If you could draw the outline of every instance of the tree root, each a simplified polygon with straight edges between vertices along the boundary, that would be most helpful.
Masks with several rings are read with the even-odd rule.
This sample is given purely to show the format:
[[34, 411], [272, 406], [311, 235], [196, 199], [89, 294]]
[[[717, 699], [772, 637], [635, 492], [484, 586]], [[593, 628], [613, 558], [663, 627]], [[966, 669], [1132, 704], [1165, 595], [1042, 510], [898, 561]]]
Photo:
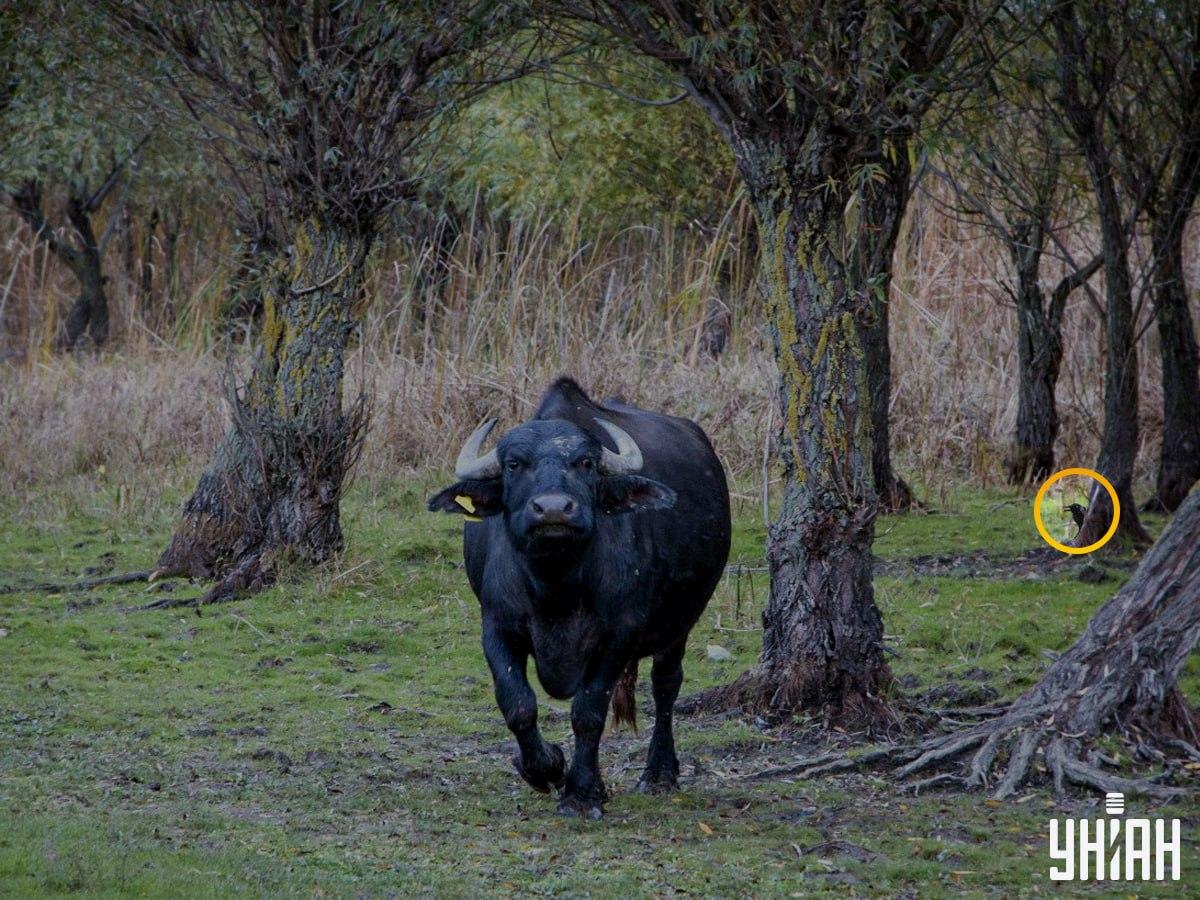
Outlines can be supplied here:
[[897, 769], [895, 774], [899, 778], [905, 778], [940, 762], [951, 759], [985, 740], [986, 736], [982, 729], [970, 729], [964, 732], [954, 733], [916, 748], [920, 754], [913, 760]]
[[872, 763], [896, 753], [895, 748], [887, 747], [867, 752], [855, 757], [836, 752], [800, 760], [788, 766], [769, 769], [747, 776], [747, 780], [759, 781], [790, 777], [806, 778], [834, 771], [846, 771]]
[[134, 608], [138, 611], [146, 611], [183, 608], [196, 608], [207, 605], [238, 600], [264, 589], [275, 582], [274, 570], [264, 559], [264, 553], [257, 552], [245, 556], [227, 573], [225, 577], [204, 594], [192, 598], [175, 597], [163, 598], [152, 603]]
[[43, 583], [24, 585], [0, 585], [0, 594], [29, 593], [45, 593], [54, 594], [85, 591], [104, 586], [119, 585], [148, 581], [152, 573], [148, 571], [133, 571], [95, 578], [83, 579], [68, 584], [54, 583]]
[[[884, 735], [900, 726], [900, 717], [878, 693], [844, 685], [840, 692], [829, 688], [820, 675], [792, 671], [779, 674], [760, 664], [744, 673], [731, 683], [714, 687], [683, 699], [676, 704], [676, 712], [682, 715], [733, 711], [756, 714], [769, 719], [783, 719], [802, 713], [820, 712], [828, 722], [854, 728], [863, 728], [875, 735]], [[886, 669], [879, 676], [880, 683], [891, 678]]]
[[[1187, 790], [1159, 783], [1159, 777], [1131, 778], [1108, 774], [1084, 757], [1080, 739], [1055, 732], [1045, 709], [1011, 709], [1005, 717], [908, 745], [891, 745], [854, 756], [839, 751], [802, 759], [793, 764], [747, 775], [745, 779], [756, 781], [785, 777], [806, 778], [829, 773], [879, 767], [890, 769], [899, 781], [947, 763], [974, 749], [971, 759], [958, 771], [942, 772], [902, 785], [916, 794], [931, 788], [954, 785], [969, 789], [990, 789], [991, 798], [1001, 800], [1010, 797], [1029, 780], [1039, 753], [1058, 793], [1062, 793], [1067, 783], [1104, 792], [1134, 793], [1165, 800], [1187, 795]], [[1183, 740], [1166, 740], [1163, 746], [1180, 751], [1190, 760], [1200, 759], [1200, 750]], [[997, 760], [1005, 758], [1003, 773], [996, 779]]]

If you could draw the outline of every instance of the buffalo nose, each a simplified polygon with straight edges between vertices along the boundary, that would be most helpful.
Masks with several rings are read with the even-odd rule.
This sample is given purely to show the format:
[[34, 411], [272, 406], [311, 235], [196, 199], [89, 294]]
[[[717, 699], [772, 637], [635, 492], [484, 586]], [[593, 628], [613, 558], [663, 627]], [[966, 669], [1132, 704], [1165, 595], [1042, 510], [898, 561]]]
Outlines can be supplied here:
[[534, 519], [539, 524], [568, 524], [573, 520], [576, 509], [576, 502], [571, 498], [563, 493], [541, 495], [530, 501], [530, 509]]

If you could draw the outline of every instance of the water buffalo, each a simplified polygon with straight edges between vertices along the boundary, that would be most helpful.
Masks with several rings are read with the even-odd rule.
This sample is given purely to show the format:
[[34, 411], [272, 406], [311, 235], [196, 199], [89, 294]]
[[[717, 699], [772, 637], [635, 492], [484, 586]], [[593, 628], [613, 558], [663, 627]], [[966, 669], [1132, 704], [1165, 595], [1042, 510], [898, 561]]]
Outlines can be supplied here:
[[[479, 452], [496, 421], [485, 422], [464, 445], [456, 466], [457, 483], [430, 498], [429, 510], [465, 514], [464, 555], [470, 585], [481, 603], [483, 649], [493, 677], [496, 700], [520, 748], [512, 762], [523, 779], [540, 792], [561, 786], [559, 813], [599, 819], [607, 795], [598, 765], [598, 748], [611, 698], [615, 720], [633, 722], [638, 660], [651, 656], [655, 722], [639, 790], [659, 793], [676, 787], [678, 768], [672, 729], [673, 707], [681, 685], [685, 642], [722, 575], [730, 547], [729, 493], [721, 464], [703, 430], [692, 421], [641, 409], [616, 401], [595, 404], [572, 379], [561, 378], [547, 390], [533, 418], [505, 434], [488, 454]], [[546, 741], [538, 730], [536, 698], [526, 678], [526, 660], [531, 654], [544, 689], [554, 698], [570, 699], [575, 754], [568, 768], [560, 746]]]

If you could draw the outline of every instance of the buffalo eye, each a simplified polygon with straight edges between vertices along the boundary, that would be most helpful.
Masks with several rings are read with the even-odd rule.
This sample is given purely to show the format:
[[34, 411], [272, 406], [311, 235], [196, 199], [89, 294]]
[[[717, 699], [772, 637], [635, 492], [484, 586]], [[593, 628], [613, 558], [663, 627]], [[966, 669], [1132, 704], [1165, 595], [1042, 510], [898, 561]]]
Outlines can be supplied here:
[[576, 466], [584, 471], [591, 471], [594, 467], [594, 461], [589, 457], [582, 457], [576, 464]]
[[524, 463], [520, 460], [513, 459], [508, 461], [506, 464], [506, 469], [511, 472], [515, 472], [519, 471], [524, 467]]

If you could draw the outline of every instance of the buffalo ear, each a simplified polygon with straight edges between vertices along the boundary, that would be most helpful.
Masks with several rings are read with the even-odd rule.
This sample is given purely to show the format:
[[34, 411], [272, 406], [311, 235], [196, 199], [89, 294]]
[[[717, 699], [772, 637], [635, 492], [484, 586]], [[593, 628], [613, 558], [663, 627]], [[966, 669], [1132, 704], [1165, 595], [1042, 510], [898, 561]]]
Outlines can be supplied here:
[[459, 482], [435, 494], [427, 503], [428, 510], [432, 512], [440, 511], [461, 514], [472, 520], [497, 514], [502, 511], [502, 486], [499, 479], [488, 480], [467, 480]]
[[633, 475], [613, 475], [602, 478], [600, 483], [599, 502], [602, 511], [607, 514], [619, 514], [644, 510], [659, 509], [668, 509], [674, 506], [676, 499], [676, 492], [665, 485], [650, 479]]

